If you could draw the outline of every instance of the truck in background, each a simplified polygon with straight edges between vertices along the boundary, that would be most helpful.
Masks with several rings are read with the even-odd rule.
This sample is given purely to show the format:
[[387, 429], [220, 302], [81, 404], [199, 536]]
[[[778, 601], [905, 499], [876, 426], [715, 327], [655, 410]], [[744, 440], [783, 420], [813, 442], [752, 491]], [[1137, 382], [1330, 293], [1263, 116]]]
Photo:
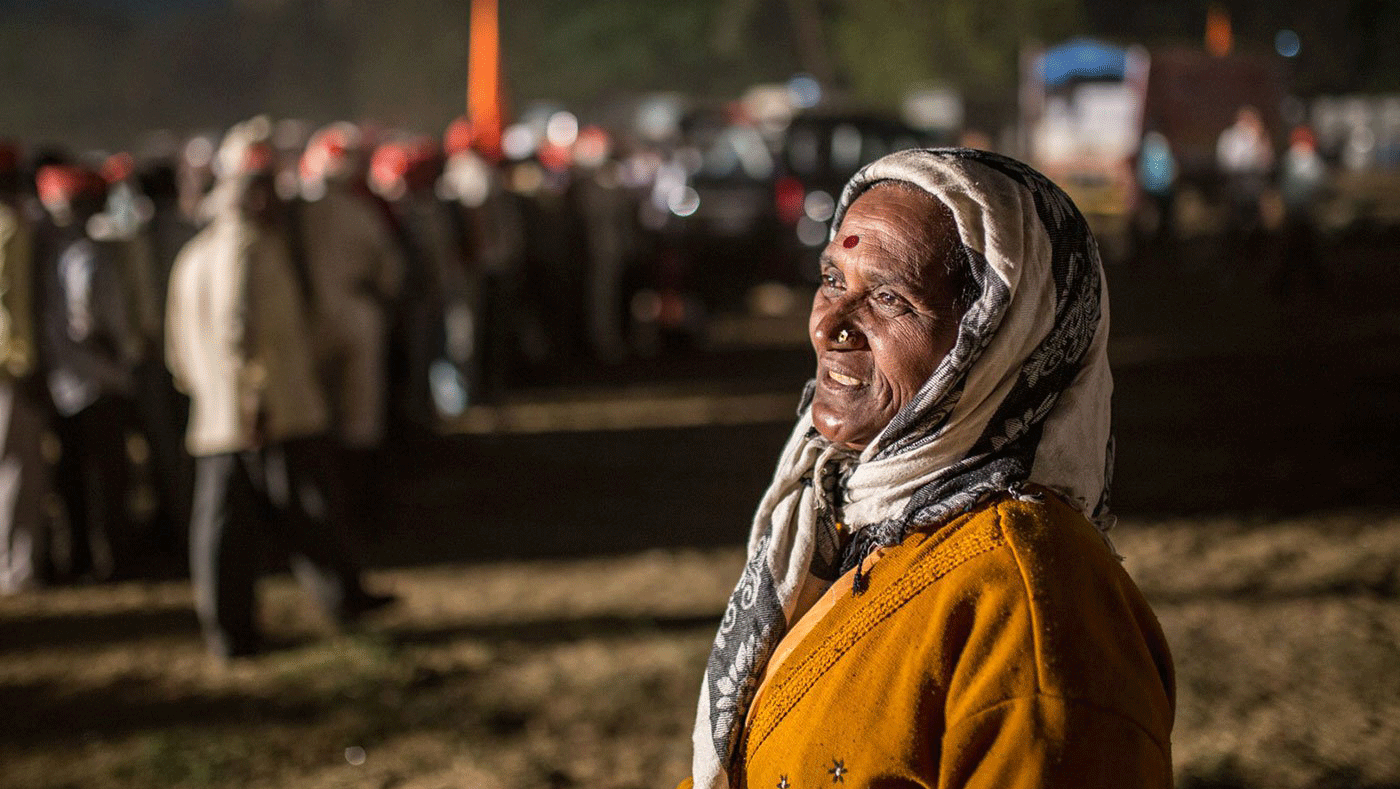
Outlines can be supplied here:
[[1215, 160], [1215, 146], [1221, 132], [1231, 125], [1239, 108], [1249, 104], [1258, 109], [1277, 147], [1287, 135], [1280, 112], [1285, 96], [1283, 77], [1271, 60], [1249, 55], [1218, 56], [1185, 48], [1152, 50], [1136, 45], [1122, 46], [1082, 37], [1045, 49], [1028, 49], [1022, 56], [1019, 129], [1022, 154], [1066, 190], [1092, 225], [1107, 258], [1120, 261], [1132, 254], [1136, 224], [1144, 206], [1136, 173], [1136, 160], [1144, 135], [1150, 131], [1164, 135], [1174, 159], [1177, 197], [1173, 224], [1180, 235], [1218, 232], [1222, 220], [1222, 181]]

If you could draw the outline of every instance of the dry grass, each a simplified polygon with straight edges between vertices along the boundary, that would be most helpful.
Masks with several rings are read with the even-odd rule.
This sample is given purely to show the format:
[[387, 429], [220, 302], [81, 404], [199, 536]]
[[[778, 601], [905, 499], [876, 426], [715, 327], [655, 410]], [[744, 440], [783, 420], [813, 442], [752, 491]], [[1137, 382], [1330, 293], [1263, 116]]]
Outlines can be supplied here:
[[1178, 708], [1174, 747], [1180, 783], [1191, 786], [1248, 787], [1400, 787], [1400, 517], [1353, 513], [1292, 522], [1247, 524], [1229, 520], [1164, 523], [1130, 530], [1121, 541], [1130, 569], [1152, 601], [1172, 645], [1178, 673]]
[[[311, 787], [521, 788], [525, 787], [668, 787], [687, 770], [692, 707], [715, 619], [741, 564], [739, 551], [655, 552], [619, 558], [443, 567], [379, 572], [374, 581], [401, 594], [404, 603], [359, 633], [335, 634], [315, 617], [288, 577], [264, 581], [263, 620], [285, 648], [225, 667], [204, 658], [184, 583], [134, 584], [57, 590], [0, 600], [0, 702], [8, 712], [0, 726], [0, 787]], [[1243, 523], [1233, 520], [1122, 524], [1117, 545], [1158, 611], [1175, 651], [1180, 688], [1175, 745], [1179, 785], [1195, 787], [1400, 787], [1400, 516], [1351, 513], [1279, 523]]]

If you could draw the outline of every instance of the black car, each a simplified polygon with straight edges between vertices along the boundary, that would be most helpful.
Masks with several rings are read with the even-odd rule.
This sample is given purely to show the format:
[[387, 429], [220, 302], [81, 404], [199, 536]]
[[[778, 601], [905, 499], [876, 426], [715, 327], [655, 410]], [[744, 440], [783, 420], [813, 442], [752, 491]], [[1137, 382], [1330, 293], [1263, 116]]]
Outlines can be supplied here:
[[699, 296], [711, 312], [743, 312], [750, 289], [766, 282], [791, 280], [795, 274], [781, 241], [785, 230], [778, 217], [778, 201], [774, 190], [781, 170], [772, 150], [754, 125], [707, 118], [687, 124], [685, 145], [675, 156], [685, 176], [666, 188], [665, 203], [669, 214], [667, 236], [684, 274], [687, 289]]
[[670, 165], [673, 174], [657, 197], [668, 215], [666, 232], [672, 272], [682, 275], [685, 291], [697, 297], [708, 312], [737, 312], [768, 309], [752, 299], [758, 287], [782, 286], [795, 293], [816, 283], [816, 262], [841, 188], [861, 166], [895, 150], [936, 144], [936, 140], [892, 117], [871, 113], [799, 114], [776, 141], [765, 139], [756, 126], [713, 114], [692, 116], [684, 126], [685, 140]]

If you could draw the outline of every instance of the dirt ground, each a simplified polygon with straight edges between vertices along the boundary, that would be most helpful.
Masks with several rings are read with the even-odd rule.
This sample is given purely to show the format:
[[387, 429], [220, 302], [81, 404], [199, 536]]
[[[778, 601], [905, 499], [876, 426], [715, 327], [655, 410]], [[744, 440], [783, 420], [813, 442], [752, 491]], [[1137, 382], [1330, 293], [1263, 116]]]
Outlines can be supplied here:
[[[354, 632], [338, 633], [320, 619], [286, 574], [264, 580], [262, 615], [278, 649], [225, 667], [205, 657], [184, 580], [62, 587], [0, 601], [0, 789], [335, 788], [402, 789], [670, 788], [687, 772], [695, 697], [714, 627], [742, 562], [738, 545], [789, 425], [727, 425], [552, 435], [484, 435], [408, 449], [388, 459], [382, 505], [391, 534], [413, 534], [375, 546], [370, 583], [401, 595], [402, 603]], [[1124, 272], [1116, 281], [1115, 431], [1120, 443], [1114, 500], [1125, 517], [1114, 537], [1170, 637], [1179, 676], [1175, 760], [1180, 789], [1400, 789], [1400, 520], [1399, 313], [1393, 305], [1394, 243], [1337, 272], [1339, 298], [1285, 308], [1239, 284], [1198, 284], [1205, 263]], [[691, 378], [709, 380], [741, 368], [754, 386], [726, 384], [728, 393], [797, 392], [811, 362], [802, 350], [704, 356]]]
[[[170, 581], [59, 589], [0, 600], [0, 787], [32, 789], [143, 787], [332, 787], [500, 789], [546, 787], [669, 787], [686, 773], [693, 705], [714, 625], [742, 561], [738, 548], [646, 552], [608, 558], [435, 566], [375, 571], [371, 581], [402, 596], [402, 604], [354, 633], [335, 633], [316, 617], [289, 576], [273, 576], [262, 582], [264, 622], [279, 648], [263, 656], [221, 666], [202, 653], [186, 582]], [[1173, 646], [1179, 681], [1175, 756], [1179, 787], [1400, 787], [1400, 513], [1351, 511], [1269, 522], [1228, 518], [1120, 523], [1115, 540], [1154, 606]]]

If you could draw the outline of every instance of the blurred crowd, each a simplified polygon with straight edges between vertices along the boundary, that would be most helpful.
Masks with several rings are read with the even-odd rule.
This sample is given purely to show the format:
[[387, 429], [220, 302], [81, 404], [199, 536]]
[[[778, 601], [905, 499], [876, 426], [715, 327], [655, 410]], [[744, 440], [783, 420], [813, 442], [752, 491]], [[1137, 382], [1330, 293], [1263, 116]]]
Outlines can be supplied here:
[[[1240, 262], [1263, 257], [1278, 258], [1269, 286], [1283, 297], [1302, 289], [1317, 292], [1327, 289], [1327, 279], [1320, 257], [1319, 209], [1331, 189], [1333, 168], [1320, 151], [1316, 134], [1307, 123], [1294, 124], [1281, 151], [1277, 150], [1260, 111], [1250, 104], [1237, 109], [1233, 123], [1224, 129], [1216, 140], [1213, 176], [1218, 177], [1223, 220], [1221, 256], [1233, 268]], [[1138, 199], [1134, 211], [1135, 246], [1142, 257], [1179, 254], [1174, 242], [1185, 233], [1180, 225], [1178, 199], [1183, 180], [1169, 140], [1159, 129], [1147, 130], [1135, 156]]]
[[[186, 552], [210, 648], [228, 656], [257, 650], [251, 594], [263, 543], [255, 524], [273, 522], [294, 568], [329, 614], [344, 621], [389, 601], [362, 588], [353, 545], [388, 537], [389, 526], [376, 517], [376, 464], [393, 443], [437, 435], [473, 405], [550, 377], [569, 364], [609, 364], [696, 340], [710, 311], [744, 309], [773, 314], [791, 307], [822, 244], [836, 195], [860, 164], [892, 150], [947, 141], [884, 116], [803, 113], [771, 128], [731, 107], [686, 118], [671, 110], [640, 113], [627, 135], [585, 123], [558, 107], [527, 113], [501, 135], [484, 134], [460, 117], [436, 137], [344, 121], [323, 126], [258, 116], [219, 133], [153, 136], [134, 153], [78, 153], [0, 144], [0, 594], [57, 583], [137, 576]], [[1255, 257], [1264, 231], [1283, 240], [1275, 285], [1284, 292], [1300, 281], [1324, 289], [1314, 214], [1329, 172], [1310, 128], [1300, 125], [1277, 153], [1258, 111], [1246, 106], [1218, 139], [1214, 172], [1223, 179], [1228, 255]], [[1137, 248], [1172, 256], [1183, 178], [1170, 140], [1149, 128], [1135, 153]]]
[[361, 588], [352, 543], [385, 527], [372, 519], [375, 462], [386, 442], [437, 434], [467, 409], [570, 359], [611, 362], [656, 348], [666, 281], [652, 193], [667, 158], [660, 148], [623, 154], [610, 133], [556, 112], [531, 140], [486, 144], [465, 118], [452, 122], [440, 139], [343, 122], [310, 131], [304, 123], [256, 117], [216, 135], [158, 139], [148, 152], [80, 155], [0, 143], [0, 450], [0, 592], [138, 575], [157, 557], [188, 550], [201, 617], [213, 651], [227, 656], [257, 649], [251, 614], [258, 523], [274, 521], [295, 570], [332, 615], [350, 619], [387, 601]]
[[1279, 294], [1287, 294], [1299, 279], [1306, 278], [1313, 289], [1321, 290], [1327, 285], [1319, 257], [1315, 208], [1327, 184], [1327, 168], [1318, 150], [1316, 136], [1309, 126], [1300, 124], [1291, 129], [1288, 146], [1281, 156], [1277, 156], [1260, 113], [1255, 107], [1247, 105], [1239, 109], [1234, 123], [1223, 131], [1217, 141], [1217, 164], [1226, 179], [1230, 209], [1229, 231], [1235, 247], [1229, 251], [1238, 256], [1253, 253], [1249, 245], [1267, 228], [1279, 229], [1282, 245], [1280, 262], [1273, 279], [1273, 285]]

